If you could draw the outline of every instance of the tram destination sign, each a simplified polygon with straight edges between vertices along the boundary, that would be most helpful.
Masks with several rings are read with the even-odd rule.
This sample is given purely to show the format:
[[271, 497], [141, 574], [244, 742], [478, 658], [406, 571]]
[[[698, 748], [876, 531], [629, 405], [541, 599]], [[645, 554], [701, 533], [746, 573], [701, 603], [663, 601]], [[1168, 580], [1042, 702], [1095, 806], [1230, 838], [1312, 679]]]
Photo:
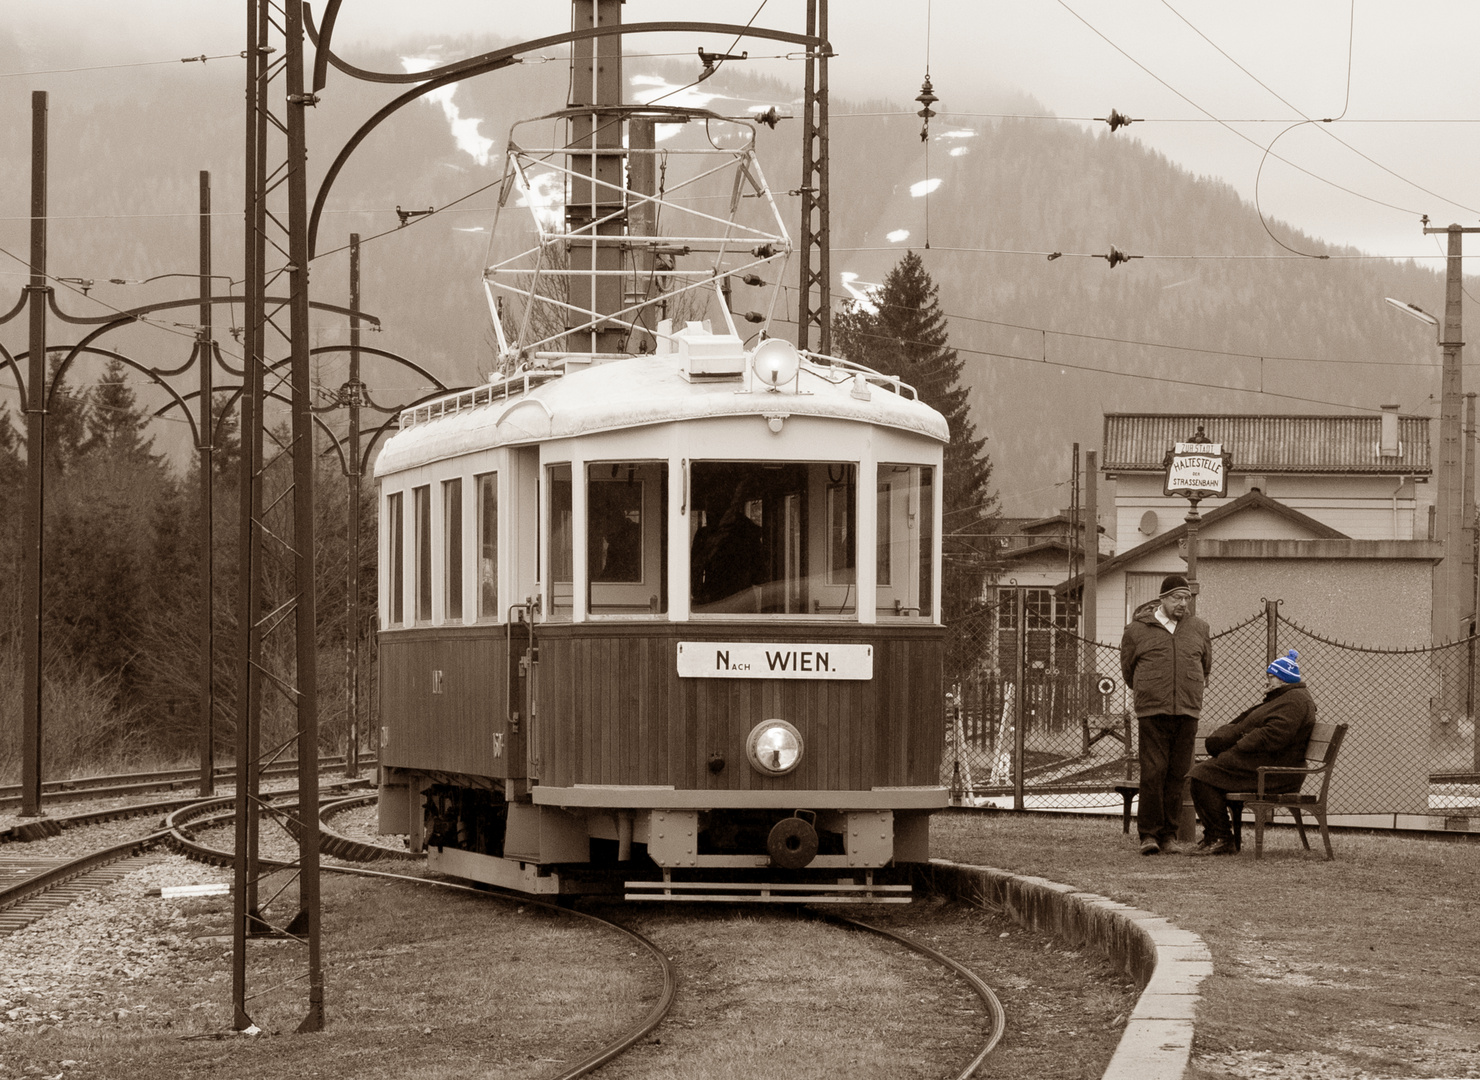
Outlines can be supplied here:
[[679, 642], [677, 648], [677, 674], [685, 678], [725, 678], [835, 680], [871, 680], [873, 673], [873, 651], [871, 645], [828, 643], [696, 642]]
[[1225, 453], [1221, 444], [1209, 442], [1178, 442], [1167, 457], [1164, 495], [1198, 498], [1224, 498], [1227, 493], [1229, 454]]

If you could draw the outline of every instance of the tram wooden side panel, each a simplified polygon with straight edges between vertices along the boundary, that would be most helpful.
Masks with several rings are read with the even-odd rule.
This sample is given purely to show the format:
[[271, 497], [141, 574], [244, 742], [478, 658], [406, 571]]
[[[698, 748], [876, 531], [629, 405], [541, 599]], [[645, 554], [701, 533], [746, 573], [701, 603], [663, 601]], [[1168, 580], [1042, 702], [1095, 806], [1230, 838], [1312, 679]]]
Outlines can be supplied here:
[[[387, 766], [504, 778], [523, 775], [523, 755], [516, 739], [511, 741], [505, 711], [508, 674], [505, 656], [507, 649], [503, 627], [409, 630], [382, 634], [380, 645], [381, 681], [380, 720], [382, 728], [381, 762]], [[441, 693], [433, 693], [437, 671], [441, 672]]]
[[[680, 679], [675, 669], [678, 640], [761, 640], [764, 635], [730, 628], [696, 634], [693, 627], [638, 627], [573, 624], [542, 628], [538, 735], [545, 784], [661, 784], [683, 789], [806, 790], [938, 784], [934, 757], [943, 739], [941, 685], [943, 635], [938, 628], [827, 628], [827, 641], [868, 640], [876, 644], [873, 681], [817, 680]], [[746, 765], [744, 742], [753, 725], [774, 716], [796, 723], [810, 748], [798, 770], [784, 777], [765, 778]], [[724, 754], [727, 766], [717, 774], [708, 769], [711, 754]], [[795, 641], [798, 628], [789, 627], [776, 637]]]

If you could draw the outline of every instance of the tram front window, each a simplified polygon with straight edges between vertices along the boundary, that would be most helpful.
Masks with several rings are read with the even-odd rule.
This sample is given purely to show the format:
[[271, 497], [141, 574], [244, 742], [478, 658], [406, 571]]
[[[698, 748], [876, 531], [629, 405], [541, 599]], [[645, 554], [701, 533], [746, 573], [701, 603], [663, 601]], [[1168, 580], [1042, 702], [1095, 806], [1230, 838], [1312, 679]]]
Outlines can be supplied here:
[[667, 612], [667, 462], [645, 461], [592, 463], [587, 469], [587, 609], [592, 616], [613, 615], [659, 614]]
[[856, 465], [849, 463], [810, 463], [694, 462], [690, 474], [690, 606], [696, 614], [855, 615], [857, 606]]
[[933, 470], [928, 466], [882, 463], [878, 466], [876, 529], [876, 591], [877, 614], [880, 618], [930, 619], [932, 615], [935, 496]]

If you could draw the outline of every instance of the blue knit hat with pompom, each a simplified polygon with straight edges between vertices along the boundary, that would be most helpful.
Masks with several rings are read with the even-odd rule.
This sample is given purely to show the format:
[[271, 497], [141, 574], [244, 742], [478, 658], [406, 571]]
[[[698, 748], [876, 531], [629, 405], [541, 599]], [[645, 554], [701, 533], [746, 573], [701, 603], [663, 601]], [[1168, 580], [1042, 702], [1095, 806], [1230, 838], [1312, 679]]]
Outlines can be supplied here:
[[1285, 683], [1293, 683], [1301, 681], [1301, 673], [1297, 662], [1298, 654], [1296, 650], [1290, 649], [1285, 657], [1276, 658], [1266, 669], [1266, 673], [1275, 676]]

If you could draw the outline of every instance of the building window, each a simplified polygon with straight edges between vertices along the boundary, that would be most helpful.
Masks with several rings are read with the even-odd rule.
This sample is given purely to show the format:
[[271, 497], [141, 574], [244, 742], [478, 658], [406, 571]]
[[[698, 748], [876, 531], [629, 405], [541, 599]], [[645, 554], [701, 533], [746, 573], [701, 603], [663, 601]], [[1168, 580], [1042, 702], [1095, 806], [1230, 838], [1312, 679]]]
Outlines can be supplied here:
[[413, 488], [414, 519], [415, 577], [415, 616], [418, 623], [431, 621], [433, 592], [431, 571], [432, 557], [430, 485]]
[[389, 563], [389, 622], [394, 625], [404, 625], [404, 564], [403, 497], [401, 492], [387, 495], [387, 519]]
[[461, 622], [463, 611], [463, 541], [462, 518], [462, 482], [460, 478], [444, 481], [442, 485], [444, 540], [444, 565], [446, 586], [444, 600], [444, 622]]
[[498, 604], [498, 514], [497, 473], [481, 474], [475, 478], [477, 498], [478, 560], [478, 618], [483, 619], [497, 619], [500, 614]]

